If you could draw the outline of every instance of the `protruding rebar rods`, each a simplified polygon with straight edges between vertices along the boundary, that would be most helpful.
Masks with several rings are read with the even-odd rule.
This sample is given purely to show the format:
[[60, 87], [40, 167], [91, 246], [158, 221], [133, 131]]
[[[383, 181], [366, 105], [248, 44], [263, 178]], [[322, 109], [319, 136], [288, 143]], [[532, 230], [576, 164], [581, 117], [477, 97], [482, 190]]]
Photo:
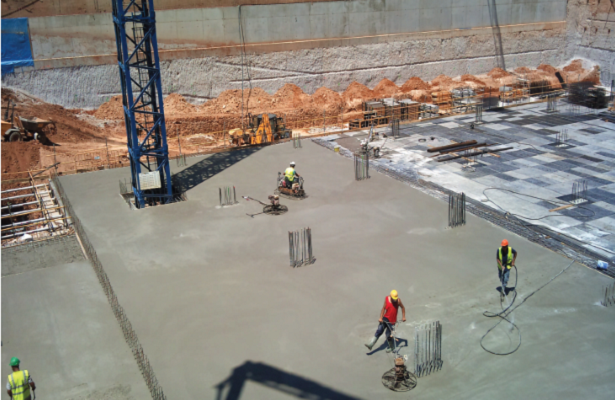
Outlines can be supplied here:
[[482, 124], [483, 122], [482, 118], [483, 114], [483, 105], [476, 105], [475, 118], [475, 124]]
[[581, 179], [574, 182], [572, 186], [572, 198], [571, 203], [576, 204], [580, 204], [587, 201], [587, 179]]
[[613, 284], [606, 287], [603, 301], [601, 301], [601, 304], [606, 307], [609, 306], [615, 305], [615, 283], [613, 283]]
[[311, 228], [308, 227], [295, 232], [288, 232], [289, 236], [289, 249], [290, 267], [300, 267], [304, 265], [315, 263], [315, 258], [313, 255], [312, 247]]
[[236, 189], [233, 185], [232, 187], [228, 186], [229, 187], [219, 188], [219, 199], [220, 205], [221, 207], [226, 206], [230, 206], [238, 203], [236, 197]]
[[293, 146], [295, 149], [300, 148], [302, 148], [301, 135], [301, 134], [297, 132], [293, 132], [292, 135]]
[[366, 152], [365, 154], [354, 154], [355, 178], [357, 180], [362, 180], [370, 178], [369, 173], [369, 156]]
[[393, 119], [391, 122], [391, 136], [396, 139], [399, 138], [400, 134], [400, 120], [398, 119]]
[[443, 365], [441, 347], [442, 349], [442, 327], [439, 320], [422, 326], [415, 327], [415, 352], [414, 356], [415, 366], [415, 375], [419, 377], [428, 375], [441, 369]]
[[547, 98], [547, 108], [546, 112], [550, 113], [554, 112], [558, 112], [557, 106], [558, 104], [558, 99], [556, 95], [548, 95]]
[[452, 228], [466, 224], [466, 214], [465, 199], [465, 195], [463, 192], [459, 194], [450, 194], [449, 197], [448, 221], [449, 221], [448, 225]]
[[563, 147], [567, 145], [568, 137], [568, 130], [566, 129], [561, 129], [559, 133], [556, 134], [556, 147]]

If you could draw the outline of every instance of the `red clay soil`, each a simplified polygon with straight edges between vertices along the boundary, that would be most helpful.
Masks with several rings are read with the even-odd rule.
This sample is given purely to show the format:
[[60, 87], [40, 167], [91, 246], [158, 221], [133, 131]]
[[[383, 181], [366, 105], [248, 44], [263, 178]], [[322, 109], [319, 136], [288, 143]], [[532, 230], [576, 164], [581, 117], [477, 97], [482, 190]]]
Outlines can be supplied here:
[[36, 170], [40, 169], [40, 148], [43, 146], [37, 141], [30, 141], [28, 142], [2, 142], [1, 146], [2, 162], [2, 173], [8, 173], [21, 172], [31, 170]]
[[311, 99], [309, 95], [304, 92], [301, 88], [293, 84], [287, 83], [280, 89], [274, 94], [272, 102], [275, 108], [282, 108], [297, 109], [302, 107], [307, 106], [311, 103]]
[[181, 94], [173, 93], [164, 98], [164, 109], [165, 113], [180, 114], [193, 113], [197, 111], [197, 107], [187, 101]]
[[98, 108], [94, 114], [95, 117], [102, 120], [124, 120], [123, 104], [123, 100], [121, 95], [112, 97], [109, 101], [104, 103]]
[[529, 68], [525, 67], [519, 67], [515, 69], [514, 72], [518, 74], [526, 74], [531, 72], [533, 71]]
[[392, 97], [399, 92], [400, 88], [396, 84], [390, 80], [385, 78], [379, 82], [373, 90], [374, 96], [377, 98], [387, 98]]
[[343, 107], [343, 100], [342, 96], [338, 93], [330, 89], [325, 87], [321, 87], [311, 96], [314, 106], [319, 109], [326, 109], [326, 111], [335, 112], [339, 112]]
[[511, 74], [504, 70], [498, 67], [491, 69], [491, 71], [486, 74], [493, 79], [498, 79], [505, 78], [511, 76]]
[[473, 83], [476, 84], [471, 86], [486, 86], [486, 83], [475, 76], [470, 74], [466, 74], [462, 75], [460, 80], [465, 83]]
[[361, 109], [361, 105], [363, 100], [374, 99], [374, 92], [365, 86], [355, 81], [353, 81], [342, 94], [342, 98], [344, 103], [346, 112], [357, 111]]
[[544, 64], [542, 64], [537, 67], [537, 70], [540, 70], [552, 75], [556, 75], [555, 74], [557, 71], [557, 69], [550, 65]]
[[416, 90], [430, 90], [431, 86], [420, 78], [416, 77], [413, 77], [409, 79], [401, 86], [400, 90], [405, 93]]

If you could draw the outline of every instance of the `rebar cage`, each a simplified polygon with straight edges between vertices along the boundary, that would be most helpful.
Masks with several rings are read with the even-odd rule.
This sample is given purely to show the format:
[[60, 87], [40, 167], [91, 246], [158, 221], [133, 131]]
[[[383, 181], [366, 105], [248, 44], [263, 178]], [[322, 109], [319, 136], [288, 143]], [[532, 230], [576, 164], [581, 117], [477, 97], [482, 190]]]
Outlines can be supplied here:
[[293, 267], [302, 267], [300, 266], [311, 264], [315, 262], [315, 257], [313, 256], [312, 245], [311, 228], [308, 227], [295, 232], [288, 232], [289, 238], [289, 246], [290, 266]]

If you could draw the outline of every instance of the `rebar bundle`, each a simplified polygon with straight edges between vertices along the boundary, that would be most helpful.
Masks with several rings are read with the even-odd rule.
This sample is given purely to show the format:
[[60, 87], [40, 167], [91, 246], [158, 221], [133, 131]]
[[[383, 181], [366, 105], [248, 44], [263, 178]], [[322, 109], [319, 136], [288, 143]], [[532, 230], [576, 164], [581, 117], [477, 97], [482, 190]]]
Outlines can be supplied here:
[[395, 119], [391, 121], [391, 136], [394, 138], [398, 138], [400, 135], [400, 121], [399, 119]]
[[603, 301], [601, 301], [601, 304], [606, 307], [608, 306], [615, 305], [615, 282], [611, 285], [606, 287]]
[[475, 124], [479, 124], [483, 123], [482, 117], [483, 113], [483, 105], [476, 105], [475, 112]]
[[119, 324], [125, 339], [131, 350], [141, 373], [149, 390], [153, 400], [166, 400], [167, 398], [158, 382], [152, 367], [132, 326], [111, 285], [109, 278], [102, 265], [93, 246], [89, 240], [79, 219], [76, 215], [68, 198], [65, 193], [58, 176], [54, 174], [52, 180], [58, 192], [58, 196], [62, 201], [65, 207], [67, 214], [71, 221], [75, 231], [79, 238], [86, 255], [94, 270], [116, 318]]
[[566, 129], [561, 129], [559, 133], [556, 134], [556, 145], [557, 147], [561, 147], [566, 146], [566, 144], [568, 140], [568, 130]]
[[550, 113], [554, 112], [558, 112], [557, 106], [558, 104], [558, 97], [555, 95], [548, 95], [547, 98], [547, 112]]
[[219, 196], [220, 206], [230, 206], [238, 203], [236, 197], [236, 189], [233, 185], [233, 187], [227, 186], [229, 187], [219, 188]]
[[466, 208], [465, 195], [463, 192], [459, 194], [449, 194], [449, 208], [448, 213], [449, 227], [453, 228], [458, 226], [465, 225], [466, 221]]
[[370, 179], [369, 172], [369, 156], [366, 152], [366, 154], [354, 154], [355, 179], [358, 180]]
[[300, 148], [302, 148], [301, 136], [300, 133], [297, 133], [293, 132], [292, 135], [293, 146], [295, 149]]
[[311, 228], [308, 227], [295, 232], [288, 232], [289, 236], [289, 246], [290, 266], [293, 267], [302, 267], [301, 266], [314, 263], [315, 259], [313, 255], [312, 248]]
[[587, 198], [587, 179], [581, 179], [574, 182], [572, 188], [572, 204], [579, 204], [585, 202]]
[[426, 325], [415, 327], [415, 370], [414, 374], [419, 377], [428, 375], [441, 369], [443, 364], [441, 355], [442, 335], [442, 327], [438, 320]]

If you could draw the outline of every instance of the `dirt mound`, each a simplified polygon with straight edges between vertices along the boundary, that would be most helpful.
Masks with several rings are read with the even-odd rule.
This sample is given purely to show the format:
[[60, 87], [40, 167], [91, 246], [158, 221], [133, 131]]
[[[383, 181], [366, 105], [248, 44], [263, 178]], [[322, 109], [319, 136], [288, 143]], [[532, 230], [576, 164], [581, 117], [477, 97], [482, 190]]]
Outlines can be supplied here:
[[594, 66], [592, 70], [588, 72], [582, 77], [582, 81], [589, 82], [590, 82], [596, 85], [600, 85], [601, 84], [600, 77], [600, 70], [598, 66]]
[[434, 91], [441, 90], [439, 91], [446, 90], [450, 90], [455, 87], [460, 85], [460, 82], [456, 82], [450, 77], [446, 75], [441, 74], [431, 81], [431, 90]]
[[342, 94], [342, 98], [344, 102], [347, 111], [358, 111], [363, 101], [364, 100], [371, 99], [375, 97], [374, 92], [365, 86], [355, 81], [353, 81]]
[[342, 96], [338, 93], [330, 89], [325, 87], [320, 87], [311, 97], [315, 107], [324, 108], [328, 110], [337, 110], [341, 109], [343, 105], [343, 101]]
[[98, 108], [94, 114], [96, 118], [104, 120], [124, 120], [123, 103], [123, 97], [120, 95], [112, 97], [109, 101], [104, 103]]
[[178, 114], [193, 113], [197, 111], [197, 107], [187, 101], [181, 94], [174, 93], [167, 96], [164, 100], [164, 107], [165, 113], [176, 113]]
[[430, 103], [432, 102], [431, 91], [429, 90], [412, 90], [408, 92], [410, 95], [412, 100], [425, 103], [429, 102]]
[[470, 74], [465, 74], [461, 76], [461, 80], [462, 82], [466, 82], [473, 83], [479, 86], [486, 86], [486, 83], [475, 76]]
[[498, 79], [505, 78], [511, 76], [511, 74], [501, 68], [497, 67], [491, 70], [487, 75], [493, 79]]
[[379, 82], [373, 90], [375, 97], [382, 98], [393, 97], [399, 91], [399, 87], [394, 83], [390, 79], [384, 78]]
[[[242, 94], [241, 90], [225, 90], [218, 97], [207, 102], [201, 107], [200, 111], [210, 113], [226, 113], [241, 112], [242, 104]], [[249, 89], [244, 89], [243, 94], [243, 100], [244, 112], [249, 113], [256, 114], [269, 111], [273, 97], [259, 87]]]
[[8, 173], [21, 172], [31, 170], [36, 170], [40, 169], [40, 150], [42, 146], [38, 141], [30, 141], [28, 142], [4, 142], [1, 144], [2, 166], [2, 173]]
[[413, 77], [409, 79], [402, 85], [400, 90], [405, 93], [408, 92], [416, 90], [428, 90], [430, 89], [430, 85], [421, 79], [417, 77]]
[[530, 68], [524, 67], [518, 67], [513, 71], [519, 74], [525, 74], [533, 72]]
[[564, 67], [562, 71], [569, 72], [583, 72], [584, 70], [582, 64], [582, 60], [578, 59], [577, 60], [573, 60], [569, 65]]
[[277, 91], [273, 97], [272, 102], [276, 107], [287, 108], [300, 108], [309, 104], [311, 100], [309, 95], [304, 92], [301, 88], [293, 84], [287, 83], [282, 88]]
[[557, 69], [550, 65], [546, 64], [542, 64], [538, 66], [537, 70], [540, 70], [552, 75], [556, 75], [555, 74], [557, 71]]

